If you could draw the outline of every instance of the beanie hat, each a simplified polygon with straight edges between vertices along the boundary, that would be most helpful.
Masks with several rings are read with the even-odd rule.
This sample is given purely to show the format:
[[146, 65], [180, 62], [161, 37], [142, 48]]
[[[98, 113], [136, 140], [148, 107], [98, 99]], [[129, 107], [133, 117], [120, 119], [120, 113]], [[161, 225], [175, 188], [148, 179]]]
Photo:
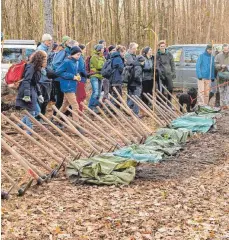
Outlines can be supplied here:
[[71, 39], [69, 36], [63, 36], [62, 41], [63, 44], [67, 43], [65, 42]]
[[46, 34], [43, 34], [42, 38], [42, 42], [52, 40], [52, 36], [50, 34], [44, 33]]
[[148, 45], [147, 47], [143, 48], [142, 53], [144, 55], [145, 55], [149, 52], [150, 48]]
[[212, 45], [210, 44], [208, 44], [206, 48], [206, 50], [212, 49]]
[[109, 53], [110, 52], [116, 48], [114, 45], [110, 45], [108, 48]]
[[94, 49], [97, 51], [101, 51], [104, 47], [102, 44], [98, 44], [94, 46]]
[[52, 50], [57, 50], [55, 49], [59, 46], [58, 45], [55, 41], [52, 46]]
[[86, 46], [84, 44], [80, 44], [79, 47], [81, 50], [85, 49]]
[[105, 40], [99, 40], [98, 44], [99, 42], [99, 44], [103, 44], [104, 41], [105, 43]]
[[79, 53], [79, 52], [82, 53], [81, 49], [79, 47], [75, 46], [71, 48], [70, 56], [71, 55], [73, 55]]

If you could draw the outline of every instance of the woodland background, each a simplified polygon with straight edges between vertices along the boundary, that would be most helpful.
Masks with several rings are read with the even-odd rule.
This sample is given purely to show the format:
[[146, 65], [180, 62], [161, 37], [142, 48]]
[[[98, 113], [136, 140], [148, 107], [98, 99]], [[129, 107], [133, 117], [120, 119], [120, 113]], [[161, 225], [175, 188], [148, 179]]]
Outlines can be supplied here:
[[105, 39], [108, 44], [116, 44], [121, 43], [126, 45], [135, 40], [140, 46], [153, 44], [154, 38], [152, 32], [143, 30], [146, 28], [151, 28], [157, 32], [159, 39], [166, 39], [168, 44], [187, 43], [209, 43], [207, 42], [221, 43], [228, 42], [229, 36], [229, 13], [228, 8], [229, 0], [36, 0], [2, 0], [2, 29], [6, 39], [34, 39], [39, 41], [43, 33], [46, 32], [53, 34], [55, 40], [60, 41], [63, 35], [68, 35], [81, 43], [96, 42], [100, 39]]

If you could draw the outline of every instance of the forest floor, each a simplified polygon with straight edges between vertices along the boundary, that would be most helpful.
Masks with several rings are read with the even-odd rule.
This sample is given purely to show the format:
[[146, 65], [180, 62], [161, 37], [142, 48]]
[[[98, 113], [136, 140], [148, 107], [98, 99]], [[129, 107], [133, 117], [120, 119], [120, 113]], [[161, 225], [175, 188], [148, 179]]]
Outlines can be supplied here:
[[[225, 111], [217, 122], [217, 129], [212, 130], [205, 134], [198, 134], [190, 139], [179, 154], [156, 164], [140, 164], [137, 168], [135, 180], [128, 186], [112, 186], [72, 185], [64, 176], [62, 171], [59, 177], [42, 186], [30, 188], [23, 197], [18, 197], [12, 192], [10, 199], [2, 201], [2, 239], [9, 240], [30, 240], [37, 239], [48, 240], [63, 239], [84, 240], [88, 239], [139, 240], [161, 239], [166, 240], [214, 240], [229, 239], [229, 123], [229, 111]], [[20, 168], [18, 164], [9, 154], [2, 152], [2, 165], [11, 175], [15, 179], [21, 180], [19, 176], [24, 176], [24, 170]], [[2, 130], [9, 133], [25, 147], [45, 161], [44, 153], [19, 135], [12, 132], [12, 128], [2, 121]], [[10, 185], [4, 177], [2, 177], [2, 189], [9, 189]], [[75, 135], [70, 135], [74, 139], [78, 139]], [[51, 142], [52, 140], [45, 136]]]

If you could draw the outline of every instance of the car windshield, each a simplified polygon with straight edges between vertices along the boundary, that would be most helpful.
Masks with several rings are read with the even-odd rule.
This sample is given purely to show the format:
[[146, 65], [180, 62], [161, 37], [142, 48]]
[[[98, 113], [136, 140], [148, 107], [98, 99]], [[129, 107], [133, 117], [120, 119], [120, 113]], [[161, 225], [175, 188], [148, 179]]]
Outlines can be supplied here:
[[205, 47], [194, 47], [190, 48], [186, 48], [185, 51], [184, 55], [185, 63], [196, 63], [199, 56], [201, 54], [205, 51]]
[[182, 48], [168, 48], [168, 51], [173, 55], [174, 61], [175, 62], [180, 62], [181, 58], [182, 50]]
[[2, 63], [17, 63], [21, 61], [22, 60], [28, 60], [29, 56], [35, 51], [34, 49], [30, 49], [14, 48], [5, 48], [3, 49], [2, 58]]

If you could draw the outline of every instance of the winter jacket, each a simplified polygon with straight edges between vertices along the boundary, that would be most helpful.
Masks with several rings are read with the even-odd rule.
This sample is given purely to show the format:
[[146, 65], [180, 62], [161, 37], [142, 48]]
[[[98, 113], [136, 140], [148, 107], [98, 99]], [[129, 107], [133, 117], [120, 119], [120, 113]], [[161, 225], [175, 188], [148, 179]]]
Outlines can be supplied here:
[[121, 85], [122, 83], [122, 74], [124, 67], [124, 61], [121, 57], [120, 52], [113, 52], [111, 55], [112, 65], [112, 69], [114, 69], [113, 73], [110, 79], [109, 78], [111, 85]]
[[100, 73], [96, 73], [90, 76], [90, 78], [95, 77], [101, 80], [103, 79], [103, 78], [100, 72], [101, 72], [101, 70], [105, 62], [105, 60], [104, 56], [99, 56], [99, 53], [97, 51], [93, 51], [93, 54], [90, 60], [90, 70], [93, 72], [98, 72]]
[[132, 65], [133, 65], [133, 68], [131, 70], [131, 77], [129, 83], [128, 81], [128, 86], [132, 86], [130, 87], [136, 86], [136, 87], [138, 86], [142, 86], [143, 70], [144, 65], [141, 64], [142, 60], [143, 60], [145, 59], [141, 56], [137, 56], [136, 58], [136, 62], [135, 60]]
[[[35, 111], [36, 109], [37, 99], [39, 95], [41, 95], [40, 87], [38, 83], [40, 79], [41, 75], [41, 73], [40, 71], [36, 71], [35, 73], [34, 65], [32, 64], [27, 64], [25, 68], [23, 81], [20, 83], [17, 96], [16, 99], [16, 107], [18, 107], [26, 109], [29, 111]], [[25, 96], [30, 96], [31, 100], [32, 101], [28, 103], [22, 100]]]
[[68, 55], [66, 51], [64, 50], [66, 49], [64, 49], [60, 51], [56, 53], [56, 54], [53, 59], [52, 65], [53, 67], [54, 72], [57, 68], [64, 60]]
[[42, 50], [46, 52], [48, 55], [49, 47], [47, 46], [42, 42], [37, 48], [36, 51]]
[[56, 74], [60, 76], [60, 83], [61, 91], [65, 93], [74, 93], [76, 92], [77, 82], [78, 81], [74, 80], [74, 76], [77, 75], [78, 71], [78, 60], [77, 60], [73, 58], [68, 58], [70, 59], [65, 59], [63, 63], [56, 69]]
[[126, 53], [124, 57], [126, 66], [128, 66], [133, 65], [133, 64], [136, 60], [136, 55], [132, 54], [133, 53], [126, 52]]
[[81, 81], [79, 81], [85, 83], [87, 79], [86, 67], [85, 62], [83, 55], [81, 55], [79, 59], [79, 62], [78, 71], [81, 77]]
[[157, 58], [157, 69], [161, 80], [163, 81], [164, 79], [167, 81], [171, 81], [176, 78], [175, 66], [173, 56], [170, 52], [166, 49], [165, 53], [163, 53], [159, 50], [158, 50], [156, 58]]
[[145, 63], [143, 69], [143, 77], [142, 81], [152, 81], [153, 79], [153, 69], [154, 63], [154, 59], [153, 55], [151, 58], [146, 58], [148, 57], [144, 56], [145, 59]]
[[222, 52], [218, 54], [217, 54], [215, 58], [215, 66], [217, 70], [221, 70], [221, 65], [225, 65], [228, 66], [229, 64], [229, 53], [225, 54], [226, 53]]
[[[196, 65], [196, 74], [198, 79], [214, 79], [215, 77], [214, 59], [214, 56], [213, 56], [206, 51], [199, 56]], [[211, 59], [212, 56], [212, 61]]]

